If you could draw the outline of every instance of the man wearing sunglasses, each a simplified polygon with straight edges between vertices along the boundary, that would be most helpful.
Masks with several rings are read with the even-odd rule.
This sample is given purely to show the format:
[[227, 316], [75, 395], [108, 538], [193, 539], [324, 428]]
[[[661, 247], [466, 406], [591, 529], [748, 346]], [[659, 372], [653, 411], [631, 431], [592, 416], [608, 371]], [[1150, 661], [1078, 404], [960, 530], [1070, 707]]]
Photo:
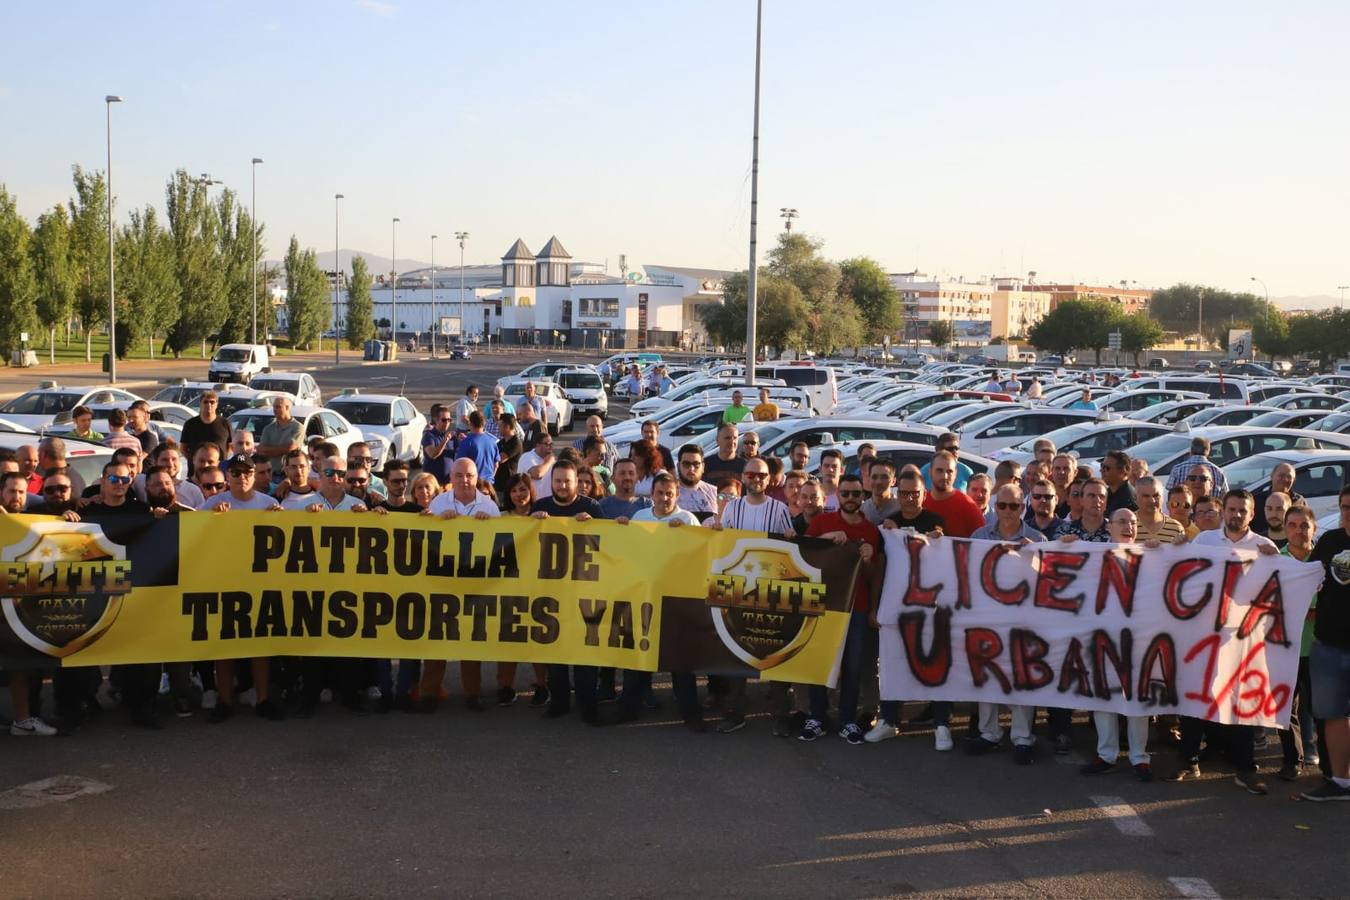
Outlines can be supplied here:
[[423, 458], [422, 471], [433, 475], [442, 487], [449, 481], [451, 465], [454, 457], [453, 444], [455, 434], [453, 426], [453, 415], [451, 409], [437, 403], [432, 409], [432, 416], [422, 437], [421, 444]]
[[[1211, 445], [1207, 437], [1195, 436], [1191, 440], [1190, 455], [1173, 465], [1167, 484], [1168, 489], [1183, 483], [1190, 485], [1194, 496], [1224, 496], [1228, 489], [1226, 477], [1220, 468], [1210, 460]], [[1197, 467], [1209, 473], [1208, 484], [1203, 490], [1197, 490], [1197, 480], [1193, 480], [1190, 476], [1196, 473]]]
[[[1021, 485], [1011, 482], [998, 487], [992, 504], [995, 520], [993, 524], [982, 527], [972, 534], [972, 539], [1014, 544], [1020, 547], [1027, 544], [1044, 542], [1046, 538], [1042, 532], [1023, 519], [1024, 501]], [[1020, 766], [1035, 763], [1034, 747], [1035, 739], [1032, 731], [1035, 715], [1035, 706], [1009, 705], [1014, 762]], [[978, 719], [979, 735], [966, 744], [966, 752], [977, 755], [1000, 749], [1004, 731], [999, 720], [1000, 704], [980, 701], [978, 705]], [[1038, 482], [1048, 486], [1039, 490], [1046, 496], [1054, 496], [1047, 482]]]
[[[863, 673], [875, 669], [877, 645], [871, 634], [876, 625], [873, 600], [882, 572], [880, 531], [861, 513], [865, 493], [863, 481], [859, 475], [848, 473], [841, 477], [837, 491], [839, 509], [815, 516], [805, 534], [843, 544], [850, 543], [857, 546], [862, 564], [854, 583], [853, 603], [840, 664], [838, 715], [839, 736], [852, 745], [864, 744], [864, 732], [857, 722], [858, 701]], [[797, 738], [802, 741], [813, 741], [827, 733], [829, 694], [827, 687], [812, 684], [809, 689], [810, 715]], [[752, 483], [746, 480], [747, 491]]]
[[421, 508], [409, 494], [410, 472], [407, 462], [400, 460], [392, 460], [386, 464], [384, 479], [388, 492], [384, 500], [378, 504], [378, 508], [392, 512], [421, 513]]
[[[374, 474], [373, 467], [375, 461], [368, 443], [363, 442], [356, 442], [349, 446], [346, 454], [348, 471], [362, 467], [367, 470], [368, 488], [374, 495], [372, 501], [382, 499], [387, 493], [387, 488], [383, 480], [378, 476]], [[368, 502], [367, 506], [373, 506], [373, 502]]]
[[221, 457], [229, 450], [231, 439], [231, 430], [227, 420], [217, 414], [219, 401], [217, 393], [211, 389], [202, 393], [199, 400], [199, 414], [187, 420], [183, 426], [181, 439], [184, 446], [192, 448], [195, 457], [195, 449], [204, 444], [210, 444], [218, 448]]
[[1025, 518], [1026, 523], [1037, 530], [1047, 539], [1051, 539], [1063, 521], [1055, 512], [1055, 505], [1057, 498], [1055, 488], [1051, 481], [1044, 479], [1039, 479], [1030, 486], [1030, 508]]
[[341, 457], [327, 457], [319, 463], [320, 486], [318, 491], [306, 498], [308, 502], [301, 507], [310, 512], [327, 511], [366, 511], [367, 507], [361, 499], [348, 493], [352, 487], [365, 487], [368, 483], [364, 470], [350, 469], [345, 466]]
[[29, 514], [60, 516], [69, 521], [80, 521], [77, 511], [78, 500], [73, 494], [73, 486], [70, 478], [63, 469], [46, 476], [41, 492], [43, 502], [26, 510]]

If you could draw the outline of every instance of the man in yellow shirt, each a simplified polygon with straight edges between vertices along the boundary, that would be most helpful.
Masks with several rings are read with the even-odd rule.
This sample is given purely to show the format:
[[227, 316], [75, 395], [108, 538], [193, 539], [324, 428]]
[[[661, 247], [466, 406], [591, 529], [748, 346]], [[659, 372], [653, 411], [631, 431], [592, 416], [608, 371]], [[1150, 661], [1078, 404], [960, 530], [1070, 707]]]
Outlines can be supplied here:
[[1163, 483], [1160, 478], [1152, 477], [1144, 477], [1139, 479], [1135, 486], [1135, 496], [1138, 507], [1137, 516], [1137, 540], [1141, 542], [1157, 541], [1161, 544], [1184, 543], [1187, 538], [1186, 525], [1166, 514], [1161, 510]]
[[770, 401], [770, 391], [763, 386], [759, 391], [759, 402], [751, 411], [753, 421], [777, 421], [780, 416], [780, 406]]

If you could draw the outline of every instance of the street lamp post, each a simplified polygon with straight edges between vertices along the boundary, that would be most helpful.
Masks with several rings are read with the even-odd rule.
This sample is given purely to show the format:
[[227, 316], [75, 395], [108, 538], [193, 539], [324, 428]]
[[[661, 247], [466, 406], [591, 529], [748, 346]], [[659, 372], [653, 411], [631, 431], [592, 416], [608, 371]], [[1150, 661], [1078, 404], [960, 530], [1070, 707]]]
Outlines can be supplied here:
[[785, 220], [785, 231], [790, 233], [792, 229], [792, 224], [793, 220], [799, 217], [799, 211], [795, 208], [780, 208], [780, 217]]
[[460, 311], [461, 341], [467, 342], [467, 325], [465, 315], [464, 291], [465, 287], [464, 270], [464, 254], [465, 242], [471, 235], [466, 231], [455, 232], [460, 251]]
[[1350, 289], [1350, 285], [1341, 285], [1337, 287], [1340, 293], [1339, 300], [1339, 308], [1343, 310], [1344, 308], [1344, 292], [1346, 289]]
[[[203, 187], [205, 202], [209, 207], [209, 187], [222, 184], [224, 183], [220, 180], [214, 179], [207, 173], [201, 173], [196, 183]], [[201, 358], [206, 359], [207, 355], [206, 351], [207, 339], [204, 335], [201, 342]]]
[[397, 309], [397, 268], [396, 245], [396, 226], [400, 221], [400, 217], [393, 217], [391, 224], [391, 334], [391, 342], [396, 352], [398, 347], [398, 341], [397, 330], [398, 326]]
[[252, 175], [252, 207], [251, 222], [253, 231], [252, 238], [252, 343], [256, 345], [258, 341], [257, 316], [257, 278], [258, 244], [258, 223], [256, 199], [256, 165], [263, 163], [263, 159], [254, 156], [251, 161]]
[[335, 364], [340, 364], [340, 356], [341, 338], [339, 334], [338, 319], [339, 290], [341, 278], [339, 224], [340, 201], [346, 197], [341, 193], [336, 193], [335, 198], [335, 267], [334, 290], [334, 314], [333, 318], [334, 330]]
[[116, 328], [113, 217], [113, 200], [111, 154], [111, 104], [123, 102], [123, 97], [116, 95], [106, 95], [105, 99], [107, 164], [106, 182], [107, 202], [107, 228], [109, 271], [109, 360], [108, 372], [110, 384], [116, 383], [116, 354], [115, 337]]
[[437, 358], [437, 351], [436, 334], [438, 323], [435, 290], [435, 243], [438, 236], [434, 234], [431, 237], [431, 275], [430, 280], [432, 316], [430, 329], [429, 327], [432, 359]]
[[1263, 288], [1266, 303], [1269, 304], [1269, 292], [1265, 282], [1261, 279], [1255, 276], [1251, 276], [1250, 280], [1260, 284]]
[[762, 45], [762, 22], [763, 0], [757, 0], [754, 92], [752, 138], [749, 259], [747, 291], [747, 330], [745, 374], [749, 383], [754, 384], [757, 353], [757, 235], [759, 143], [761, 51]]

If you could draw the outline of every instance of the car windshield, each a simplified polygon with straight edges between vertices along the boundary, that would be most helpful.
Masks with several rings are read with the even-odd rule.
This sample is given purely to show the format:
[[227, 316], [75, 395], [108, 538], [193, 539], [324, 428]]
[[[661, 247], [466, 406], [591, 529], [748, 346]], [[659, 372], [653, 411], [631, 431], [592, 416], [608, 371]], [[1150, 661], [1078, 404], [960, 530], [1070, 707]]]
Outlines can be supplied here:
[[1316, 422], [1309, 425], [1309, 429], [1327, 432], [1339, 432], [1350, 423], [1350, 413], [1333, 413]]
[[257, 390], [270, 390], [291, 393], [296, 393], [299, 389], [299, 380], [294, 380], [260, 377], [254, 377], [250, 383], [250, 387]]
[[1192, 436], [1184, 432], [1174, 434], [1165, 434], [1136, 445], [1130, 452], [1131, 458], [1142, 458], [1147, 461], [1151, 470], [1156, 470], [1177, 454], [1185, 451], [1189, 448]]
[[1250, 426], [1259, 427], [1279, 427], [1293, 415], [1297, 414], [1297, 410], [1278, 410], [1280, 411], [1267, 412], [1249, 419], [1245, 424]]
[[215, 361], [220, 362], [248, 362], [251, 357], [251, 351], [240, 348], [227, 348], [229, 347], [218, 350], [215, 356]]
[[62, 412], [68, 412], [78, 404], [82, 395], [74, 392], [30, 391], [10, 401], [0, 408], [0, 412], [21, 415], [55, 415]]
[[273, 418], [269, 413], [267, 416], [251, 413], [238, 414], [228, 418], [232, 431], [245, 430], [259, 435], [262, 430]]
[[266, 402], [253, 397], [234, 395], [227, 393], [221, 393], [218, 398], [217, 415], [228, 417], [234, 413]]
[[599, 375], [587, 372], [564, 373], [559, 376], [559, 383], [564, 388], [587, 389], [602, 390], [602, 384]]
[[1284, 461], [1264, 454], [1260, 454], [1234, 462], [1222, 468], [1230, 488], [1245, 488], [1250, 487], [1268, 477], [1275, 467]]
[[1044, 435], [1033, 436], [1016, 445], [1012, 449], [1027, 452], [1033, 452], [1035, 443], [1044, 439], [1051, 441], [1056, 448], [1061, 448], [1072, 441], [1076, 440], [1093, 431], [1098, 427], [1094, 424], [1073, 424], [1056, 429]]
[[389, 404], [365, 401], [330, 402], [329, 407], [338, 412], [350, 422], [357, 425], [367, 425], [380, 426], [389, 425], [391, 420], [391, 408]]

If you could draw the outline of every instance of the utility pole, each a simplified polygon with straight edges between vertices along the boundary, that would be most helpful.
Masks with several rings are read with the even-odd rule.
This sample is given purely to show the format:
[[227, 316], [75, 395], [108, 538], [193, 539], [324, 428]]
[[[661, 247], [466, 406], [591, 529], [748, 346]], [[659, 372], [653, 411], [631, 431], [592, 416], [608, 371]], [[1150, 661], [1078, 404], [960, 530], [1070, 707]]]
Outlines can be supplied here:
[[105, 99], [107, 163], [106, 185], [107, 201], [107, 229], [109, 272], [109, 361], [108, 372], [110, 384], [116, 384], [116, 332], [114, 240], [113, 229], [113, 196], [111, 154], [111, 104], [123, 102], [123, 97], [116, 95], [106, 95]]
[[760, 100], [760, 81], [762, 46], [762, 20], [763, 0], [757, 0], [756, 23], [754, 90], [750, 219], [749, 262], [747, 297], [746, 377], [749, 384], [755, 384], [755, 369], [757, 356], [757, 230]]
[[464, 292], [465, 288], [464, 271], [464, 256], [465, 242], [471, 235], [466, 231], [460, 231], [455, 233], [459, 245], [460, 255], [460, 330], [461, 341], [467, 344], [467, 335], [468, 331], [465, 314]]
[[400, 217], [393, 217], [391, 225], [391, 338], [395, 354], [398, 348], [398, 340], [397, 331], [398, 327], [397, 308], [397, 268], [396, 245], [396, 226], [400, 221]]
[[338, 192], [335, 196], [335, 269], [333, 302], [334, 306], [333, 324], [334, 328], [335, 364], [340, 364], [340, 350], [342, 338], [339, 333], [338, 316], [339, 291], [341, 278], [339, 226], [340, 202], [345, 196]]
[[251, 222], [253, 231], [252, 238], [252, 314], [251, 343], [256, 345], [258, 341], [257, 318], [257, 264], [259, 252], [258, 245], [258, 222], [256, 198], [256, 166], [264, 161], [260, 158], [253, 157], [251, 161], [252, 177], [252, 195]]

